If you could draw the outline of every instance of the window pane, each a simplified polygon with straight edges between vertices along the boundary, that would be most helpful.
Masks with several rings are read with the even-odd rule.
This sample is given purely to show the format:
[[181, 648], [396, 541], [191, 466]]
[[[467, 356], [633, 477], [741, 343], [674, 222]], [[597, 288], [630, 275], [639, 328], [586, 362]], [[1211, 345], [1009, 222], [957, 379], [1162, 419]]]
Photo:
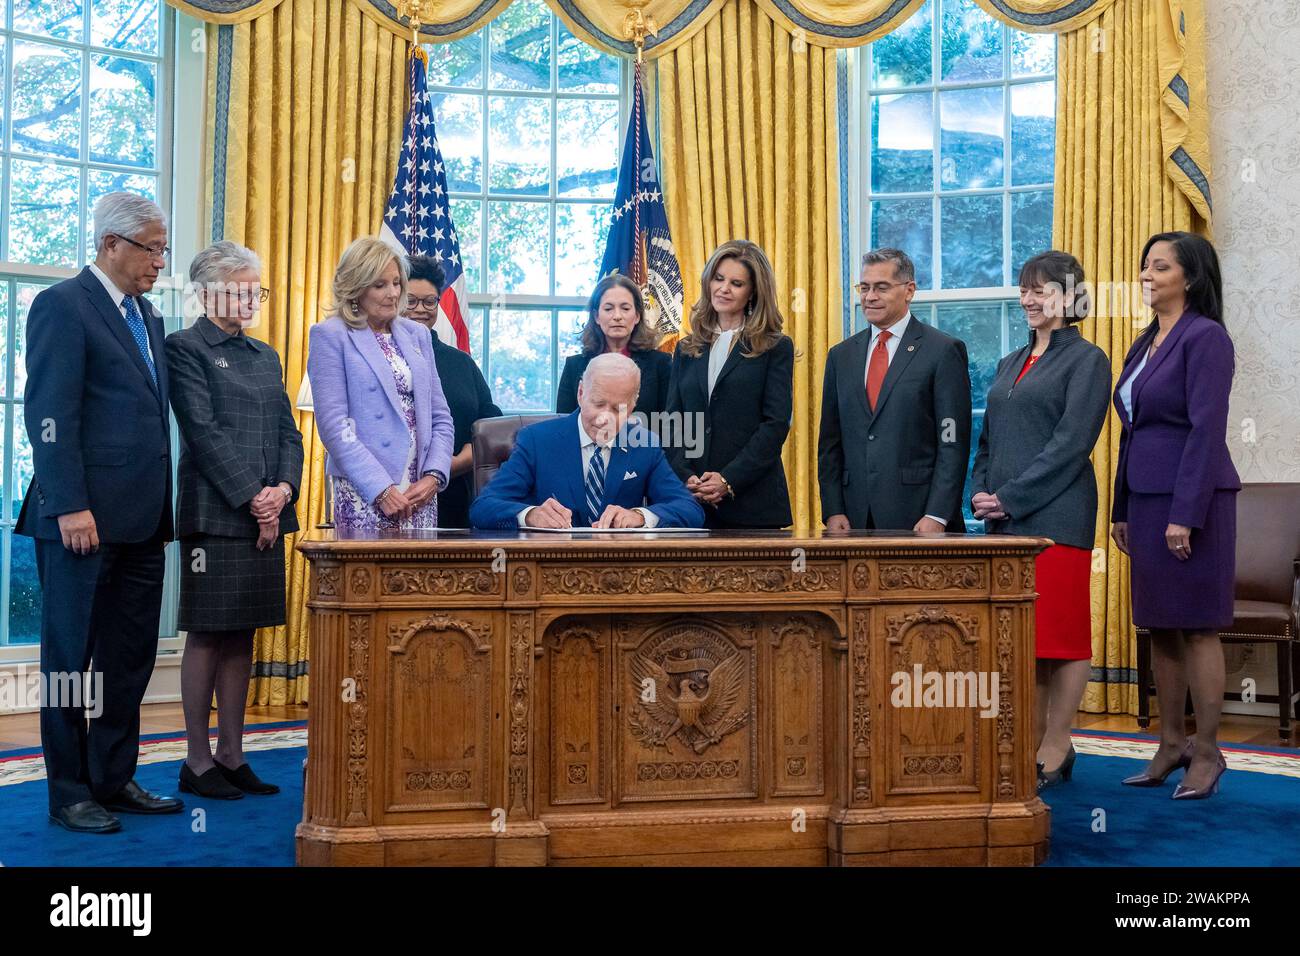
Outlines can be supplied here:
[[484, 336], [485, 309], [477, 308], [467, 310], [468, 314], [463, 315], [469, 335], [470, 347], [470, 354], [481, 370], [485, 367]]
[[602, 53], [574, 36], [563, 22], [557, 22], [558, 36], [557, 70], [558, 76], [558, 88], [562, 91], [617, 94], [619, 90], [619, 61], [614, 57]]
[[1012, 245], [1011, 278], [1017, 278], [1021, 267], [1030, 257], [1051, 248], [1052, 236], [1053, 193], [1049, 190], [1024, 193], [1013, 193], [1011, 197]]
[[429, 64], [426, 81], [431, 85], [470, 87], [482, 87], [483, 79], [483, 34], [478, 33], [446, 44], [425, 44], [424, 48], [429, 56]]
[[967, 346], [972, 390], [972, 407], [985, 408], [988, 389], [992, 382], [998, 361], [1002, 356], [1002, 302], [992, 303], [941, 305], [937, 308], [936, 322], [941, 330], [962, 340]]
[[157, 55], [159, 51], [159, 0], [94, 0], [92, 10], [91, 36], [93, 45]]
[[1040, 76], [1052, 76], [1055, 72], [1057, 43], [1055, 34], [1034, 34], [1012, 29], [1012, 55], [1011, 60], [1013, 77]]
[[13, 27], [15, 31], [46, 36], [73, 42], [81, 42], [84, 38], [84, 27], [83, 8], [81, 0], [13, 0]]
[[552, 330], [550, 310], [492, 310], [491, 315], [492, 330], [490, 346], [490, 386], [495, 402], [504, 411], [527, 410], [547, 410], [553, 407], [553, 395], [551, 360], [551, 340]]
[[458, 199], [451, 201], [451, 212], [460, 248], [462, 264], [465, 272], [467, 292], [482, 292], [481, 201]]
[[35, 565], [34, 538], [16, 535], [6, 528], [5, 533], [10, 542], [10, 563], [9, 644], [38, 644], [40, 639], [41, 593]]
[[941, 287], [946, 289], [995, 287], [1003, 285], [1003, 195], [946, 198], [941, 200], [942, 274]]
[[588, 318], [587, 310], [560, 310], [557, 312], [558, 322], [559, 345], [558, 352], [562, 364], [566, 357], [582, 352], [582, 346], [581, 335]]
[[872, 192], [929, 192], [933, 190], [933, 94], [926, 92], [906, 95], [892, 94], [872, 97], [871, 134], [875, 147], [872, 151]]
[[94, 58], [91, 65], [90, 124], [90, 152], [92, 161], [144, 167], [155, 167], [156, 132], [156, 65], [128, 58], [103, 56]]
[[438, 140], [444, 160], [448, 189], [453, 192], [469, 191], [478, 192], [482, 190], [482, 149], [482, 116], [483, 100], [480, 96], [456, 94], [433, 94], [431, 100]]
[[1047, 82], [1011, 87], [1012, 133], [1012, 185], [1051, 184], [1054, 178], [1055, 115], [1055, 82]]
[[1003, 75], [1003, 25], [983, 12], [972, 0], [943, 0], [942, 35], [942, 78], [946, 81], [973, 81], [1001, 79]]
[[556, 260], [555, 295], [589, 295], [597, 280], [610, 225], [611, 206], [603, 204], [573, 204], [563, 203], [556, 206]]
[[490, 84], [493, 89], [516, 90], [551, 90], [551, 14], [541, 0], [520, 0], [509, 5], [489, 25], [491, 74]]
[[14, 397], [20, 399], [24, 396], [27, 373], [25, 359], [25, 337], [28, 313], [33, 299], [47, 286], [42, 284], [24, 283], [19, 282], [16, 288], [16, 299], [14, 313], [15, 328], [13, 361], [14, 365]]
[[950, 91], [940, 93], [941, 125], [941, 187], [946, 190], [999, 187], [1004, 185], [1004, 122], [1003, 89], [998, 88]]
[[21, 509], [22, 501], [34, 474], [33, 456], [21, 404], [12, 405], [14, 418], [14, 453], [12, 481], [9, 485], [12, 491], [8, 518], [16, 519]]
[[600, 198], [613, 200], [618, 169], [619, 108], [616, 100], [562, 100], [557, 100], [557, 196]]
[[15, 41], [14, 46], [12, 125], [12, 142], [15, 149], [76, 159], [80, 157], [81, 54], [76, 51], [28, 41]]
[[539, 196], [549, 196], [550, 160], [550, 115], [551, 101], [543, 98], [494, 96], [489, 98], [490, 146], [489, 190]]
[[[550, 290], [550, 264], [549, 205], [545, 203], [491, 202], [489, 206], [489, 268], [487, 292], [491, 294], [525, 294], [548, 295]], [[491, 338], [496, 343], [497, 334], [494, 328]], [[497, 313], [493, 312], [491, 321], [495, 322]]]
[[[9, 286], [8, 282], [0, 280], [0, 397], [8, 397], [12, 394], [9, 384], [10, 352], [8, 346], [9, 310]], [[16, 394], [21, 396], [21, 389]]]
[[872, 87], [890, 88], [926, 84], [931, 81], [933, 7], [935, 0], [928, 0], [921, 9], [895, 30], [870, 44]]
[[75, 267], [77, 263], [79, 173], [77, 168], [58, 164], [20, 161], [15, 159], [11, 164], [9, 237], [7, 258], [12, 261], [70, 267]]
[[919, 288], [926, 289], [933, 287], [933, 222], [932, 201], [928, 199], [872, 201], [871, 248], [891, 247], [902, 249], [912, 258], [916, 271], [916, 280]]

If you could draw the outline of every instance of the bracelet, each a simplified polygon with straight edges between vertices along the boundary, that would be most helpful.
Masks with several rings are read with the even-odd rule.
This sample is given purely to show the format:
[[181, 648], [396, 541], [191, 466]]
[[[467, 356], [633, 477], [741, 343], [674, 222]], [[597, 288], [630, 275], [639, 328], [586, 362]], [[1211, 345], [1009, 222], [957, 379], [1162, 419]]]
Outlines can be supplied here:
[[734, 490], [728, 481], [723, 476], [719, 475], [728, 495], [733, 498], [735, 498], [735, 494]]
[[378, 506], [382, 505], [383, 501], [389, 496], [392, 490], [393, 486], [389, 485], [375, 500], [375, 505]]

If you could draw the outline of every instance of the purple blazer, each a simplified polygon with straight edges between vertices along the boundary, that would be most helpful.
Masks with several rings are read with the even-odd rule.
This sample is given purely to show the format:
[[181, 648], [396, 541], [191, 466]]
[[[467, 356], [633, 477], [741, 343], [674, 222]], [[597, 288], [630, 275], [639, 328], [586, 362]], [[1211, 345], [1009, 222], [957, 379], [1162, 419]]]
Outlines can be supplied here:
[[[410, 440], [392, 370], [370, 328], [352, 328], [335, 315], [310, 328], [308, 366], [317, 425], [328, 454], [326, 474], [350, 480], [367, 501], [373, 501], [387, 486], [403, 482]], [[399, 315], [392, 325], [394, 340], [411, 369], [416, 406], [416, 454], [420, 473], [435, 469], [450, 479], [453, 438], [453, 423], [434, 362], [431, 332], [424, 326]]]
[[[1241, 483], [1228, 451], [1226, 433], [1234, 360], [1232, 340], [1221, 324], [1190, 310], [1183, 315], [1134, 382], [1132, 391], [1133, 419], [1129, 419], [1116, 387], [1113, 398], [1122, 426], [1111, 521], [1127, 521], [1129, 493], [1173, 495], [1169, 523], [1202, 529], [1211, 499], [1216, 490], [1240, 490]], [[1127, 356], [1117, 384], [1123, 385], [1150, 344], [1154, 330], [1140, 334]]]

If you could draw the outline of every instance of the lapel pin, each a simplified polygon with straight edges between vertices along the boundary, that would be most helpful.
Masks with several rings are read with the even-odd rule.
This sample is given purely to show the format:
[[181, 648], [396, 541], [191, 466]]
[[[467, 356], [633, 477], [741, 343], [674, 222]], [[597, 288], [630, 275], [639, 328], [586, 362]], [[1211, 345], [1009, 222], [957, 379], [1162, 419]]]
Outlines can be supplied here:
[[230, 367], [227, 361], [223, 356], [219, 356], [215, 361], [215, 365], [220, 368], [225, 369]]
[[908, 352], [912, 352], [916, 350], [914, 345], [909, 345], [907, 349]]

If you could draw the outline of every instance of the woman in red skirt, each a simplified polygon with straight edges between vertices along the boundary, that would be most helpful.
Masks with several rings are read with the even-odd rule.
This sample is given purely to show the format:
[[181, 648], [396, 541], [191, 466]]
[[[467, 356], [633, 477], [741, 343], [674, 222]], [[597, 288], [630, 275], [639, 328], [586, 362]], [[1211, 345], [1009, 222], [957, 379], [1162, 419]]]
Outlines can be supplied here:
[[1081, 264], [1067, 252], [1049, 251], [1027, 261], [1020, 273], [1020, 299], [1029, 327], [1029, 343], [1002, 359], [989, 391], [973, 476], [972, 510], [976, 518], [985, 519], [987, 532], [1048, 537], [1054, 542], [1036, 560], [1037, 747], [1040, 788], [1070, 779], [1075, 755], [1069, 732], [1091, 672], [1090, 574], [1097, 519], [1097, 490], [1090, 456], [1106, 417], [1111, 383], [1109, 360], [1101, 349], [1083, 339], [1074, 323], [1088, 316], [1089, 307]]

